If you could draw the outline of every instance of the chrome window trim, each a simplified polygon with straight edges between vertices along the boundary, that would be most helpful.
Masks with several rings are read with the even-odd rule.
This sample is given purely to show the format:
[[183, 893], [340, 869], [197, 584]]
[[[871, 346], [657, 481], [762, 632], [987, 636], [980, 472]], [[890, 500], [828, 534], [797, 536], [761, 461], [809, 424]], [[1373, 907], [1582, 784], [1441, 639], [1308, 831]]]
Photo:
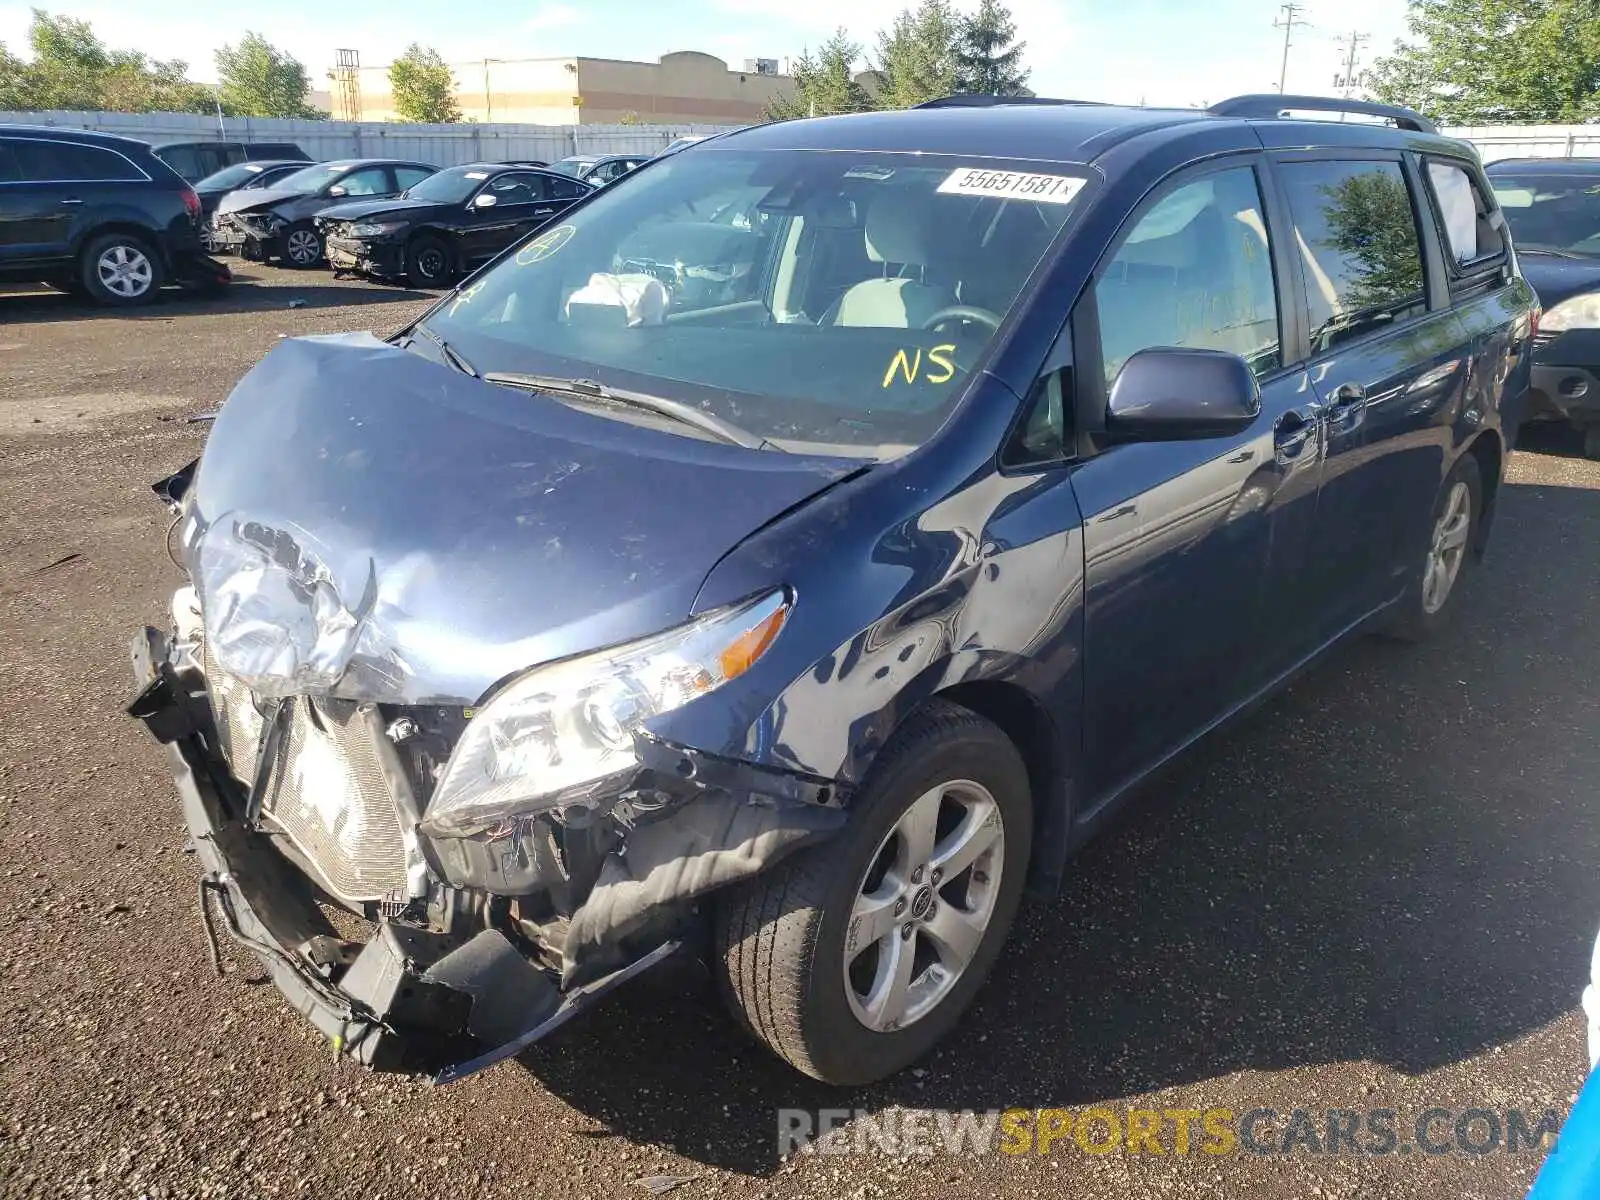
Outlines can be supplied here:
[[0, 135], [0, 141], [10, 146], [22, 143], [48, 143], [54, 145], [89, 149], [106, 152], [122, 159], [134, 171], [138, 173], [138, 178], [62, 179], [31, 179], [11, 181], [0, 180], [0, 187], [7, 186], [63, 185], [84, 184], [153, 182], [153, 178], [123, 153], [110, 147], [89, 143], [83, 143], [45, 137], [19, 137], [11, 135]]

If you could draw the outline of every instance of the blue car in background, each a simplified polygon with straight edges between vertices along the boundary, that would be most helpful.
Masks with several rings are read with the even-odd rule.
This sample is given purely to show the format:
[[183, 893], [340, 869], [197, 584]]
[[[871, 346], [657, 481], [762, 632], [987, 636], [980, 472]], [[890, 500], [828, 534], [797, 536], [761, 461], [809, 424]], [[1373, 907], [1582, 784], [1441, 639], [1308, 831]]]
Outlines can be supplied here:
[[1509, 418], [1525, 399], [1536, 310], [1475, 153], [1406, 109], [1274, 94], [1184, 112], [972, 97], [915, 110], [769, 124], [732, 133], [584, 197], [385, 342], [367, 335], [284, 340], [240, 383], [218, 416], [201, 461], [159, 485], [180, 515], [171, 539], [188, 579], [173, 597], [171, 627], [135, 636], [133, 713], [165, 745], [209, 898], [298, 1009], [351, 1057], [455, 1079], [511, 1055], [683, 944], [700, 947], [743, 1027], [801, 1073], [861, 1085], [906, 1068], [950, 1032], [996, 962], [1025, 889], [1048, 895], [1074, 852], [1166, 762], [1349, 635], [1376, 629], [1415, 639], [1473, 617], [1460, 586], [1487, 541], [1502, 480]]

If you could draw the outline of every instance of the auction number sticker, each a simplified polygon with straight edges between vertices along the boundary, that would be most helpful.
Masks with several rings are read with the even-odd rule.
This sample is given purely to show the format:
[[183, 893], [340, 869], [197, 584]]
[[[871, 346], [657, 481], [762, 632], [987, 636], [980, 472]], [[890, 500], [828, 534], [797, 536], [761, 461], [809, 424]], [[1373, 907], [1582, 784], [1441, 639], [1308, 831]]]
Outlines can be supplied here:
[[1070, 204], [1087, 181], [1082, 177], [1027, 173], [983, 168], [961, 168], [948, 175], [937, 189], [939, 193], [986, 196], [1045, 203]]

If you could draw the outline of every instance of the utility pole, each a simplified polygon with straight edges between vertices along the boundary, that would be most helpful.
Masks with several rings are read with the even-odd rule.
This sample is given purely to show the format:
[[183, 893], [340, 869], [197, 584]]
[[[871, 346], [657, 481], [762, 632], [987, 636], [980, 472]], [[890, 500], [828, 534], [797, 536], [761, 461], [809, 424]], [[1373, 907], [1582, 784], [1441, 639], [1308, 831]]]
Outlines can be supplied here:
[[1357, 66], [1360, 47], [1370, 39], [1370, 35], [1353, 30], [1349, 35], [1340, 37], [1337, 41], [1347, 46], [1347, 55], [1344, 74], [1334, 80], [1335, 87], [1342, 87], [1344, 98], [1349, 99], [1353, 91], [1359, 84]]
[[1284, 42], [1278, 92], [1284, 94], [1286, 86], [1287, 66], [1293, 30], [1297, 27], [1309, 26], [1309, 22], [1304, 19], [1302, 15], [1305, 11], [1305, 5], [1293, 2], [1280, 4], [1280, 11], [1284, 14], [1282, 18], [1274, 21], [1274, 28], [1282, 28], [1284, 32]]

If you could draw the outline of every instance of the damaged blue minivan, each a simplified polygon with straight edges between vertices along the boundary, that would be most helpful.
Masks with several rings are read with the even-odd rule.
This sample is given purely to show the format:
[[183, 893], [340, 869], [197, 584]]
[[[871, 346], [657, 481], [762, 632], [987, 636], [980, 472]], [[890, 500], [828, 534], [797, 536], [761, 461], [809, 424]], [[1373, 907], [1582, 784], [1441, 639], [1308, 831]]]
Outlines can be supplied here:
[[207, 918], [257, 954], [289, 1001], [349, 1056], [450, 1081], [513, 1055], [682, 945], [700, 949], [747, 1030], [800, 1071], [835, 1084], [870, 1082], [907, 1066], [950, 1030], [994, 966], [1025, 890], [1048, 895], [1075, 850], [1152, 771], [1346, 635], [1373, 627], [1421, 637], [1452, 615], [1495, 513], [1509, 422], [1526, 390], [1536, 311], [1475, 154], [1407, 110], [1273, 95], [1186, 112], [967, 97], [914, 110], [755, 126], [651, 162], [478, 271], [400, 335], [291, 338], [244, 378], [218, 415], [201, 460], [157, 486], [178, 512], [170, 543], [186, 574], [167, 627], [134, 639], [135, 715], [165, 746], [200, 863]]

